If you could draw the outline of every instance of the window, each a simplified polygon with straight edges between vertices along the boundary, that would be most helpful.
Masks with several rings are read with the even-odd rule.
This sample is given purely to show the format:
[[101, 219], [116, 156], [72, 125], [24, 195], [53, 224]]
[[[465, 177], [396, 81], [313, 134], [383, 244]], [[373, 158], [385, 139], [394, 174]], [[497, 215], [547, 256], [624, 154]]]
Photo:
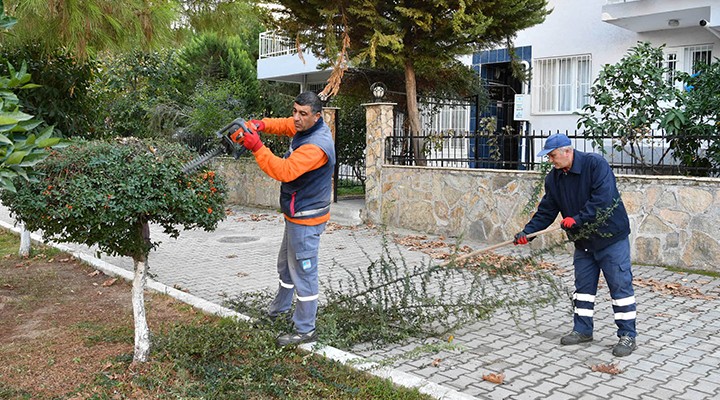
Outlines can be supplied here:
[[698, 63], [704, 63], [709, 64], [712, 60], [712, 45], [696, 45], [694, 46], [669, 48], [665, 50], [665, 65], [669, 71], [666, 81], [671, 84], [677, 75], [677, 72], [680, 71], [692, 74], [696, 72]]
[[673, 84], [678, 70], [678, 57], [676, 52], [669, 52], [665, 54], [665, 64], [668, 70], [667, 75], [665, 79], [668, 84]]
[[534, 112], [540, 113], [561, 112], [572, 112], [580, 109], [588, 102], [588, 96], [591, 85], [591, 55], [581, 55], [557, 58], [538, 59], [534, 61], [533, 84]]
[[685, 53], [686, 65], [685, 63], [686, 72], [693, 73], [698, 72], [697, 67], [698, 63], [710, 64], [712, 59], [712, 45], [705, 45], [703, 46], [697, 46], [689, 47], [685, 48]]

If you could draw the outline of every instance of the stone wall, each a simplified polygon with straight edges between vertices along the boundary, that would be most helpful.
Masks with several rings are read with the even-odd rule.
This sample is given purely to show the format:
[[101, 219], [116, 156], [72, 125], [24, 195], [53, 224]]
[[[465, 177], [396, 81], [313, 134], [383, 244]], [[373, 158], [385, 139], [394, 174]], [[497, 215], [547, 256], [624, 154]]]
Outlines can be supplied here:
[[[533, 191], [542, 178], [538, 172], [496, 170], [393, 166], [384, 164], [385, 140], [392, 132], [392, 104], [377, 103], [366, 105], [367, 124], [366, 181], [366, 222], [450, 236], [478, 240], [493, 244], [508, 240], [525, 225], [531, 215], [522, 211], [531, 200]], [[619, 189], [630, 218], [633, 262], [638, 263], [720, 271], [720, 179], [621, 175], [617, 177]], [[534, 241], [532, 246], [542, 246], [545, 241], [563, 237], [563, 233], [558, 231]]]
[[232, 158], [224, 157], [226, 158], [218, 158], [213, 161], [213, 166], [226, 182], [228, 196], [227, 200], [229, 204], [243, 205], [257, 207], [279, 209], [279, 203], [280, 183], [266, 175], [257, 165], [254, 158], [243, 158], [236, 160]]
[[[522, 212], [530, 201], [532, 211], [536, 205], [531, 199], [534, 186], [543, 179], [538, 173], [497, 170], [475, 170], [384, 165], [382, 177], [383, 196], [381, 202], [381, 218], [371, 222], [453, 237], [462, 237], [492, 244], [511, 239], [529, 220], [530, 214]], [[619, 175], [616, 180], [630, 218], [633, 262], [638, 263], [720, 271], [720, 180], [696, 178], [628, 176]], [[544, 240], [560, 238], [563, 234], [559, 231], [535, 245], [541, 247]]]
[[640, 263], [673, 266], [720, 271], [720, 180], [716, 179], [668, 177], [618, 176], [618, 186], [631, 220], [633, 251], [633, 261]]

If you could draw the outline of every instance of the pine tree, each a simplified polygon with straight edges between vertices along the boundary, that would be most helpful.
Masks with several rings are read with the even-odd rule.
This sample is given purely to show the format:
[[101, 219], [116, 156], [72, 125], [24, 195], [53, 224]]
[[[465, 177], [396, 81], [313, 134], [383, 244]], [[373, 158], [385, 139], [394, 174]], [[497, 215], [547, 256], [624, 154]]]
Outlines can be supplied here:
[[375, 67], [386, 68], [400, 68], [404, 70], [408, 117], [410, 124], [410, 134], [414, 136], [420, 133], [416, 78], [418, 64], [429, 68], [447, 66], [459, 56], [469, 54], [481, 48], [504, 42], [511, 46], [512, 39], [518, 31], [542, 22], [550, 12], [547, 8], [547, 0], [432, 0], [420, 1], [398, 0], [368, 0], [358, 1], [336, 0], [278, 0], [285, 8], [283, 17], [278, 22], [279, 27], [292, 36], [308, 44], [312, 50], [329, 61], [335, 60], [335, 71], [342, 71], [350, 60], [353, 64], [366, 62]]
[[17, 18], [18, 22], [13, 31], [13, 35], [3, 37], [4, 42], [16, 44], [29, 43], [42, 43], [49, 52], [53, 49], [64, 47], [80, 58], [85, 58], [94, 53], [106, 50], [131, 49], [138, 49], [148, 50], [165, 43], [172, 38], [172, 23], [177, 20], [181, 8], [178, 0], [161, 0], [157, 1], [141, 0], [91, 0], [81, 1], [59, 0], [55, 1], [41, 0], [4, 0], [6, 13]]

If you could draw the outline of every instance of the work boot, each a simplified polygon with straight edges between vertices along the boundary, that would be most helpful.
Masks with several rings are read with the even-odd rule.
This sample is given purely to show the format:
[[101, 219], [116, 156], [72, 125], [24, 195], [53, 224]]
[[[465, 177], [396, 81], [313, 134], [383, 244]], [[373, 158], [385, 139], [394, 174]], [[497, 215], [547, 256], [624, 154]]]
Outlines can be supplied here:
[[619, 357], [623, 357], [631, 354], [637, 347], [636, 342], [634, 337], [626, 336], [620, 336], [619, 341], [613, 348], [612, 355]]
[[289, 345], [295, 345], [303, 343], [312, 342], [316, 341], [317, 336], [315, 330], [305, 333], [293, 332], [281, 335], [277, 339], [277, 344], [282, 347]]
[[576, 345], [581, 343], [593, 341], [593, 335], [585, 335], [580, 333], [576, 331], [572, 331], [571, 333], [562, 337], [560, 341], [562, 345]]

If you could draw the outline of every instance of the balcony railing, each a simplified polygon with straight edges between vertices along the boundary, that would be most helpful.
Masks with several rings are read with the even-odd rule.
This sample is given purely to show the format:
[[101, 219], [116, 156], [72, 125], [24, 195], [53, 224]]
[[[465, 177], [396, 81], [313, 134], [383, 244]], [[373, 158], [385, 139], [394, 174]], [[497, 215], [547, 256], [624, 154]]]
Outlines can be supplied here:
[[640, 1], [642, 0], [607, 0], [607, 4], [611, 4], [624, 3]]
[[260, 59], [280, 56], [294, 54], [297, 52], [297, 48], [294, 43], [290, 38], [271, 32], [262, 32], [259, 37], [259, 57]]

